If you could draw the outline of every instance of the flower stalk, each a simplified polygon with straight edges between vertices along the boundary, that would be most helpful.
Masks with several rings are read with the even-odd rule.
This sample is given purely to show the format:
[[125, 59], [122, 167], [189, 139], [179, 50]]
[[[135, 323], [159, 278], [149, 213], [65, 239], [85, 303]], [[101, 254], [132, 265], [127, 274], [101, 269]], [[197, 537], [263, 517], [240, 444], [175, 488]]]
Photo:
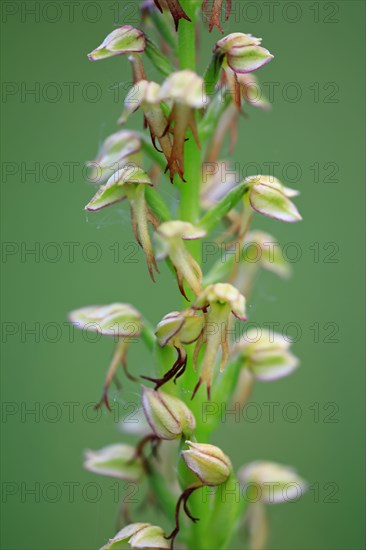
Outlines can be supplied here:
[[[129, 204], [132, 232], [144, 252], [150, 276], [153, 281], [159, 272], [156, 260], [165, 260], [176, 281], [182, 306], [177, 312], [170, 303], [162, 320], [145, 318], [129, 304], [121, 303], [81, 308], [70, 313], [70, 322], [79, 328], [114, 338], [115, 348], [106, 376], [101, 403], [111, 410], [107, 392], [113, 380], [122, 392], [116, 373], [121, 364], [129, 380], [140, 387], [142, 421], [130, 435], [139, 436], [132, 445], [116, 443], [95, 451], [86, 451], [84, 466], [89, 472], [142, 484], [147, 479], [147, 499], [161, 510], [169, 527], [166, 532], [160, 525], [129, 521], [103, 546], [104, 550], [128, 546], [135, 548], [173, 548], [176, 542], [190, 550], [229, 549], [242, 523], [246, 521], [252, 547], [264, 546], [269, 527], [264, 509], [272, 495], [276, 504], [295, 497], [295, 485], [303, 492], [307, 485], [294, 470], [268, 461], [255, 462], [239, 469], [238, 475], [228, 455], [211, 441], [220, 423], [219, 409], [234, 402], [245, 403], [255, 383], [282, 379], [296, 370], [300, 361], [280, 334], [263, 331], [257, 336], [248, 330], [240, 340], [234, 338], [236, 326], [244, 327], [247, 316], [246, 301], [261, 267], [285, 279], [289, 274], [288, 267], [278, 255], [268, 254], [266, 244], [275, 245], [272, 236], [250, 227], [263, 216], [291, 224], [302, 220], [293, 200], [297, 193], [271, 175], [255, 174], [242, 181], [234, 176], [228, 183], [218, 176], [204, 183], [204, 169], [221, 161], [227, 166], [231, 164], [224, 146], [229, 136], [234, 149], [241, 111], [254, 107], [266, 108], [265, 100], [257, 105], [251, 89], [259, 84], [251, 72], [261, 70], [274, 56], [261, 45], [261, 39], [241, 32], [232, 33], [212, 41], [211, 51], [207, 53], [208, 68], [202, 77], [196, 71], [198, 18], [203, 9], [210, 32], [216, 28], [223, 33], [223, 20], [228, 20], [232, 7], [232, 0], [143, 0], [141, 6], [143, 30], [127, 25], [114, 30], [88, 56], [93, 61], [125, 55], [132, 67], [134, 86], [126, 96], [119, 123], [125, 125], [131, 114], [140, 109], [146, 132], [123, 128], [105, 140], [95, 161], [90, 164], [90, 181], [100, 186], [85, 208], [92, 213], [125, 200]], [[202, 260], [201, 247], [204, 239], [216, 239], [223, 244], [228, 238], [236, 253], [209, 268]], [[133, 367], [133, 377], [127, 369], [127, 350], [134, 341], [145, 343], [149, 356], [143, 366]], [[257, 506], [251, 506], [240, 487], [263, 491]], [[244, 253], [250, 247], [260, 251], [260, 260], [254, 267]], [[163, 77], [161, 83], [151, 80], [151, 66]], [[203, 420], [203, 405], [211, 407], [210, 419]], [[170, 205], [164, 196], [166, 185], [174, 199]], [[237, 497], [230, 502], [222, 496], [226, 490]], [[157, 43], [148, 35], [152, 27], [158, 33]], [[276, 484], [275, 492], [267, 492], [267, 482]], [[202, 384], [206, 391], [198, 391]]]

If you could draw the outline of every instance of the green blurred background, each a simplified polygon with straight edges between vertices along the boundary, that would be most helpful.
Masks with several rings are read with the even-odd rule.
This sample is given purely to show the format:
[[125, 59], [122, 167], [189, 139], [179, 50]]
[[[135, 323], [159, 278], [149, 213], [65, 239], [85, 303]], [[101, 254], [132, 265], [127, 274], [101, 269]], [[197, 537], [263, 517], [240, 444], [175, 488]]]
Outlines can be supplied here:
[[[87, 217], [82, 209], [94, 191], [85, 181], [84, 161], [93, 158], [102, 139], [112, 132], [131, 78], [127, 59], [114, 59], [93, 65], [86, 56], [117, 24], [139, 24], [136, 2], [2, 2], [2, 196], [2, 401], [2, 549], [7, 550], [87, 550], [100, 547], [115, 531], [116, 504], [113, 491], [116, 485], [82, 470], [83, 449], [96, 448], [122, 439], [116, 422], [105, 412], [95, 421], [90, 403], [98, 397], [112, 346], [111, 341], [87, 342], [80, 333], [70, 334], [66, 321], [67, 311], [80, 306], [119, 300], [131, 302], [155, 323], [168, 311], [181, 306], [175, 283], [165, 270], [155, 286], [149, 280], [141, 253], [123, 246], [133, 242], [126, 206], [117, 206], [106, 212]], [[215, 440], [232, 458], [235, 466], [260, 458], [295, 466], [312, 487], [300, 502], [270, 508], [270, 549], [354, 550], [364, 548], [364, 457], [363, 268], [364, 130], [364, 3], [360, 1], [334, 2], [234, 2], [234, 15], [226, 29], [260, 35], [276, 59], [258, 74], [266, 92], [274, 89], [273, 110], [267, 114], [250, 107], [241, 122], [239, 141], [234, 157], [246, 176], [258, 172], [253, 163], [266, 173], [264, 162], [276, 163], [275, 175], [302, 191], [298, 203], [305, 221], [291, 226], [257, 216], [254, 225], [269, 231], [283, 244], [295, 243], [287, 254], [300, 256], [293, 264], [293, 277], [288, 283], [262, 272], [250, 301], [250, 320], [258, 323], [277, 322], [294, 336], [300, 331], [294, 349], [301, 359], [301, 367], [292, 377], [270, 384], [257, 384], [252, 400], [257, 405], [240, 424], [228, 418]], [[150, 358], [141, 345], [134, 345], [130, 355], [134, 372], [147, 372]], [[200, 64], [204, 68], [218, 34], [204, 31]], [[129, 385], [121, 396], [114, 394], [125, 415], [129, 410], [125, 404], [138, 400], [135, 388]], [[269, 403], [276, 403], [273, 422], [268, 415]], [[140, 114], [131, 120], [133, 128], [141, 128]], [[100, 495], [90, 483], [98, 482]], [[174, 192], [164, 183], [167, 195]], [[68, 252], [74, 246], [74, 259]]]

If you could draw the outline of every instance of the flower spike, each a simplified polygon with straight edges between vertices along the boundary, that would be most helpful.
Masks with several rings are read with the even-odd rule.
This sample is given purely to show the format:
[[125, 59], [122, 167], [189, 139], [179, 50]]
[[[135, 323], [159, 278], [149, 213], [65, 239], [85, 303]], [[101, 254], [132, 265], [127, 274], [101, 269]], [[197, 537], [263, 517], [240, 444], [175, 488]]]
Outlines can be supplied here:
[[138, 243], [142, 248], [145, 254], [148, 270], [151, 278], [154, 282], [153, 268], [159, 273], [153, 251], [148, 228], [148, 221], [154, 222], [153, 218], [149, 216], [148, 210], [145, 199], [145, 185], [154, 186], [146, 173], [141, 169], [135, 165], [128, 165], [119, 170], [109, 178], [108, 182], [100, 188], [96, 194], [86, 206], [85, 210], [93, 212], [126, 199], [130, 202], [132, 230]]
[[176, 220], [162, 223], [156, 230], [155, 235], [159, 251], [156, 259], [164, 259], [168, 257], [171, 261], [176, 272], [178, 285], [182, 295], [188, 300], [184, 288], [184, 280], [186, 283], [197, 296], [201, 291], [202, 272], [199, 265], [188, 251], [184, 244], [183, 240], [195, 240], [204, 237], [206, 234], [205, 230], [196, 227], [190, 223]]
[[208, 310], [203, 336], [197, 343], [195, 354], [195, 358], [197, 359], [201, 346], [205, 343], [206, 345], [201, 367], [200, 377], [192, 396], [193, 399], [201, 384], [205, 383], [207, 387], [207, 391], [208, 399], [210, 399], [211, 388], [214, 368], [218, 352], [221, 346], [222, 353], [220, 371], [224, 370], [229, 354], [228, 343], [229, 318], [231, 313], [240, 320], [246, 320], [245, 305], [245, 299], [236, 288], [229, 284], [217, 283], [208, 286], [198, 297], [196, 301], [193, 305], [194, 309]]

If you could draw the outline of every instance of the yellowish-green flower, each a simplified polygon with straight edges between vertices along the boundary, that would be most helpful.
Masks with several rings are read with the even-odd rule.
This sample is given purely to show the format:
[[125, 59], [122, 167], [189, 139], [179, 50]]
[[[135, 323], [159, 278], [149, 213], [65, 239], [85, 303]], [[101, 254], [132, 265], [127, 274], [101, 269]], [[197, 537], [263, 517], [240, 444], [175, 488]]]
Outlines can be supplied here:
[[206, 383], [208, 397], [210, 400], [210, 394], [214, 369], [219, 349], [221, 348], [222, 353], [220, 371], [224, 370], [229, 355], [228, 338], [229, 321], [231, 313], [240, 320], [246, 320], [246, 302], [244, 296], [232, 285], [225, 283], [218, 283], [207, 286], [198, 297], [196, 301], [193, 305], [193, 308], [208, 311], [206, 316], [205, 329], [202, 336], [197, 344], [195, 352], [195, 359], [197, 359], [200, 348], [205, 342], [205, 352], [202, 360], [199, 380], [193, 393], [193, 397], [202, 383]]
[[157, 259], [162, 259], [169, 258], [176, 272], [179, 289], [184, 297], [188, 299], [185, 293], [184, 286], [184, 281], [197, 296], [201, 291], [202, 272], [200, 266], [189, 252], [185, 246], [184, 241], [195, 240], [203, 237], [207, 234], [203, 229], [196, 227], [191, 223], [176, 220], [165, 222], [158, 227], [155, 235], [158, 248]]

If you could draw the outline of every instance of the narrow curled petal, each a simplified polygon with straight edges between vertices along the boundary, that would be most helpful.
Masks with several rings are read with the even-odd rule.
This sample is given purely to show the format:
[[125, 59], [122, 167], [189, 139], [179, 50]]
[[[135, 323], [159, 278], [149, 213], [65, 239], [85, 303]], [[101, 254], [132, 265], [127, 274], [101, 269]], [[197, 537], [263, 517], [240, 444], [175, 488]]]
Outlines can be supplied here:
[[122, 54], [143, 52], [146, 45], [145, 36], [143, 32], [129, 25], [127, 25], [116, 29], [109, 34], [101, 44], [100, 46], [87, 55], [90, 60], [95, 61]]
[[78, 328], [95, 332], [109, 336], [119, 336], [121, 337], [136, 336], [140, 334], [142, 326], [141, 314], [129, 304], [118, 303], [114, 303], [109, 305], [101, 305], [89, 306], [72, 311], [69, 315], [70, 322]]
[[139, 480], [143, 474], [143, 466], [141, 460], [135, 456], [135, 448], [131, 446], [123, 444], [111, 445], [100, 450], [96, 451], [86, 450], [85, 455], [84, 468], [90, 471], [99, 474], [124, 480], [135, 482]]
[[[191, 22], [191, 20], [184, 10], [180, 4], [179, 0], [165, 0], [168, 8], [174, 20], [176, 31], [178, 28], [180, 19], [184, 19], [189, 22]], [[162, 7], [159, 0], [154, 0], [155, 3], [158, 9], [162, 12]]]
[[122, 547], [121, 544], [127, 541], [132, 548], [147, 548], [166, 549], [170, 548], [170, 544], [166, 537], [164, 532], [160, 527], [152, 525], [148, 523], [136, 523], [126, 526], [121, 530], [104, 546], [99, 550], [115, 550]]
[[[209, 13], [209, 0], [204, 0], [202, 7], [203, 13], [209, 17], [209, 32], [211, 32], [215, 26], [223, 33], [224, 32], [221, 26], [220, 18], [221, 14], [221, 11], [224, 0], [214, 0], [211, 9], [211, 13]], [[226, 9], [225, 18], [226, 22], [229, 19], [232, 7], [232, 0], [225, 0], [226, 4]]]

